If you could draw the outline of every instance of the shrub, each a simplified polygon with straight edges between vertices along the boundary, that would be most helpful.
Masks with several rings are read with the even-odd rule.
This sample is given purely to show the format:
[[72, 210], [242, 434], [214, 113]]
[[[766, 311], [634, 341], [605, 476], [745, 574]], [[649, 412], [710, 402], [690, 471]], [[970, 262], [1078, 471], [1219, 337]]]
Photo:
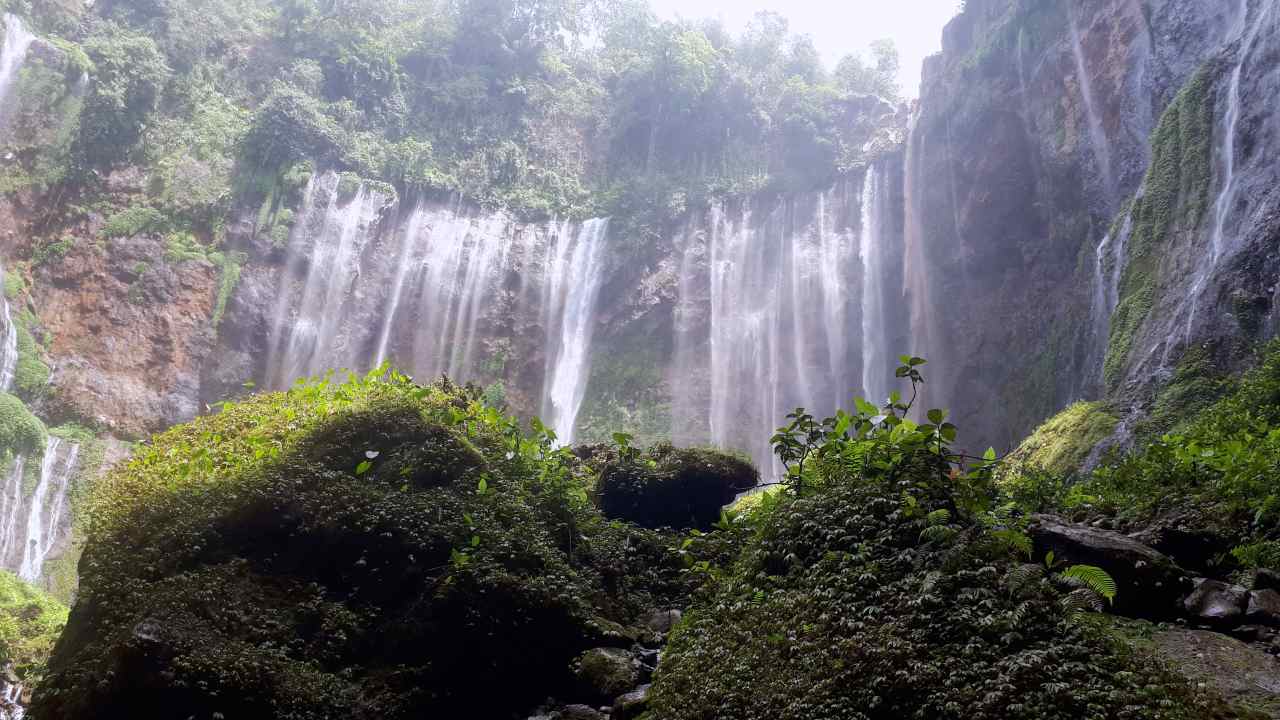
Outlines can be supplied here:
[[0, 393], [0, 449], [14, 453], [42, 453], [45, 443], [46, 431], [44, 424], [30, 412], [20, 399], [8, 393]]

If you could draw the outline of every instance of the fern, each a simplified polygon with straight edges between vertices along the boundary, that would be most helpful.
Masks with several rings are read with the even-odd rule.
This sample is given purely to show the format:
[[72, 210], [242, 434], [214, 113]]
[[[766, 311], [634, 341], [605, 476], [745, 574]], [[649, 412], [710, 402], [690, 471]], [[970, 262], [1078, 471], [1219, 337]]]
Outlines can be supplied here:
[[1044, 570], [1040, 565], [1034, 564], [1023, 564], [1011, 570], [1006, 576], [1005, 584], [1013, 593], [1028, 587], [1042, 579], [1044, 575]]
[[1069, 583], [1090, 591], [1105, 599], [1109, 602], [1113, 602], [1117, 591], [1114, 579], [1104, 570], [1096, 566], [1088, 565], [1072, 565], [1061, 572], [1061, 577]]
[[935, 510], [927, 514], [925, 519], [928, 526], [946, 525], [951, 520], [951, 515], [950, 511], [944, 508]]
[[1013, 551], [1025, 555], [1030, 559], [1033, 549], [1032, 540], [1028, 535], [1019, 530], [1013, 529], [992, 530], [992, 536], [1004, 546]]
[[920, 542], [925, 544], [930, 543], [944, 544], [949, 542], [956, 536], [957, 532], [955, 529], [944, 525], [933, 525], [924, 529], [920, 534]]
[[1237, 546], [1231, 550], [1231, 555], [1243, 566], [1247, 568], [1271, 568], [1280, 567], [1280, 542], [1274, 541], [1264, 541], [1256, 543]]
[[1073, 590], [1063, 597], [1060, 602], [1064, 611], [1069, 617], [1074, 619], [1086, 611], [1101, 612], [1104, 608], [1099, 594], [1088, 588], [1081, 587]]

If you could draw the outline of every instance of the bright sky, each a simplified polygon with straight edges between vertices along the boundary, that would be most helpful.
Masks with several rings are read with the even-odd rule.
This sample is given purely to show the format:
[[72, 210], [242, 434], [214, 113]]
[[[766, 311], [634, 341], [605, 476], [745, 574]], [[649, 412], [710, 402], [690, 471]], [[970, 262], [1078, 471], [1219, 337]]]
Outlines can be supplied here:
[[960, 0], [648, 0], [660, 17], [693, 19], [705, 17], [720, 18], [731, 31], [739, 32], [758, 10], [772, 10], [787, 18], [792, 32], [810, 35], [830, 69], [844, 55], [851, 52], [865, 53], [871, 42], [883, 37], [894, 41], [901, 59], [900, 83], [904, 97], [915, 97], [918, 93], [920, 67], [924, 58], [940, 50], [941, 29], [958, 11]]

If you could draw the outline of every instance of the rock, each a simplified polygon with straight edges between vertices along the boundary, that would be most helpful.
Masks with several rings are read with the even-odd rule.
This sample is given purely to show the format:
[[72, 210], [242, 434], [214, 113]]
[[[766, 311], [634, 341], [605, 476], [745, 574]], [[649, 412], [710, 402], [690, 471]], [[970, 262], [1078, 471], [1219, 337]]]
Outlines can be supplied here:
[[1195, 580], [1195, 590], [1182, 601], [1186, 611], [1198, 620], [1219, 628], [1231, 627], [1239, 623], [1243, 618], [1248, 597], [1248, 591], [1241, 587], [1214, 580], [1200, 578]]
[[1154, 647], [1158, 655], [1180, 673], [1193, 680], [1204, 683], [1235, 703], [1248, 706], [1263, 713], [1264, 717], [1280, 717], [1280, 666], [1267, 651], [1213, 631], [1164, 627], [1157, 630], [1141, 645]]
[[1251, 588], [1255, 590], [1260, 590], [1267, 589], [1280, 591], [1280, 573], [1264, 568], [1260, 568], [1254, 572]]
[[708, 531], [720, 517], [721, 509], [740, 493], [759, 484], [759, 472], [747, 461], [725, 453], [707, 449], [680, 449], [660, 443], [638, 459], [621, 460], [608, 464], [601, 473], [597, 491], [600, 509], [607, 517], [631, 521], [644, 527], [697, 528]]
[[1184, 572], [1169, 557], [1134, 539], [1111, 530], [1066, 522], [1052, 516], [1034, 516], [1029, 531], [1039, 555], [1052, 551], [1056, 559], [1070, 563], [1096, 565], [1109, 573], [1116, 582], [1117, 588], [1114, 609], [1116, 613], [1137, 617], [1170, 618], [1179, 614], [1178, 602], [1185, 594], [1188, 587]]
[[654, 632], [664, 634], [668, 633], [678, 624], [682, 617], [682, 612], [678, 609], [665, 610], [655, 611], [648, 616], [645, 621], [645, 625]]
[[612, 710], [611, 720], [631, 720], [638, 717], [647, 710], [649, 702], [649, 695], [650, 685], [643, 685], [635, 690], [620, 696], [615, 700]]
[[629, 651], [617, 648], [600, 647], [588, 650], [577, 659], [574, 666], [575, 674], [584, 693], [602, 700], [608, 700], [628, 691], [635, 686], [639, 679], [639, 666]]
[[1270, 589], [1256, 590], [1249, 592], [1246, 613], [1246, 618], [1249, 622], [1280, 627], [1280, 592]]
[[603, 713], [587, 705], [579, 704], [566, 706], [556, 714], [559, 720], [604, 720], [608, 717]]
[[1250, 642], [1270, 643], [1276, 637], [1276, 632], [1274, 629], [1260, 625], [1252, 624], [1238, 626], [1230, 630], [1229, 634], [1243, 641]]

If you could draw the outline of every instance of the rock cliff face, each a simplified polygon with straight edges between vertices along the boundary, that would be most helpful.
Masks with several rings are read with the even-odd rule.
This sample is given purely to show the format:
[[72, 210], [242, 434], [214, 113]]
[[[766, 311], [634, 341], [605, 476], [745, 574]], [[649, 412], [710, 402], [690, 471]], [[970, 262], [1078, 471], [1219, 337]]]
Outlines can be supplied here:
[[1139, 410], [1187, 353], [1205, 347], [1224, 368], [1237, 364], [1251, 341], [1273, 333], [1274, 181], [1274, 67], [1278, 26], [1273, 2], [1194, 3], [1109, 1], [1046, 3], [974, 0], [944, 31], [943, 53], [928, 62], [907, 152], [908, 245], [913, 264], [907, 283], [913, 309], [912, 335], [939, 369], [930, 400], [956, 408], [976, 440], [1007, 446], [1026, 433], [1032, 424], [1076, 398], [1118, 393]]

